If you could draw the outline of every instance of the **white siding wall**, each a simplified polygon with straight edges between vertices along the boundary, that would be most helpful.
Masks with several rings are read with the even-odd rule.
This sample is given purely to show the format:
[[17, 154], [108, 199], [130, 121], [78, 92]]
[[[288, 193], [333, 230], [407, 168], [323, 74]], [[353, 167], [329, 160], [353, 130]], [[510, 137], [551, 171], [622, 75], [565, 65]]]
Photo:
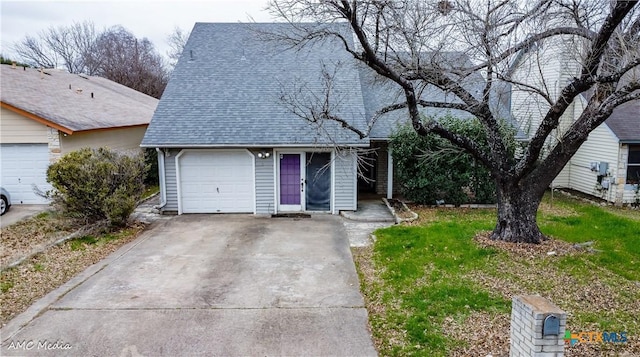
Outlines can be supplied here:
[[571, 169], [571, 165], [570, 162], [569, 162], [558, 175], [554, 180], [552, 183], [552, 187], [557, 188], [566, 188], [570, 186]]
[[334, 211], [337, 212], [341, 210], [357, 210], [357, 184], [356, 151], [344, 149], [336, 152], [334, 156], [335, 180], [335, 192]]
[[619, 147], [618, 140], [608, 127], [604, 123], [592, 132], [587, 140], [576, 153], [567, 166], [570, 166], [570, 178], [568, 187], [582, 192], [603, 198], [613, 202], [615, 201], [616, 193], [616, 189], [624, 185], [611, 185], [608, 192], [602, 193], [595, 190], [598, 173], [590, 170], [590, 162], [607, 162], [609, 165], [610, 178], [617, 177], [619, 168], [618, 162], [619, 152]]
[[[579, 63], [580, 59], [571, 57], [570, 53], [576, 53], [577, 44], [569, 36], [545, 41], [540, 47], [525, 54], [517, 66], [512, 76], [515, 81], [527, 84], [542, 90], [554, 100], [570, 78], [579, 73]], [[531, 92], [531, 90], [523, 86], [514, 85], [511, 100], [512, 112], [519, 123], [521, 129], [531, 137], [536, 131], [549, 108], [548, 102], [541, 96]], [[574, 116], [572, 106], [566, 111], [561, 120], [560, 131], [568, 126]], [[555, 144], [554, 139], [559, 135], [552, 135], [548, 144]]]
[[256, 213], [259, 214], [271, 214], [275, 213], [275, 209], [274, 204], [275, 204], [274, 169], [274, 157], [273, 152], [269, 158], [265, 159], [258, 158], [257, 155], [258, 151], [253, 151], [255, 158], [255, 173]]
[[[567, 187], [588, 194], [598, 196], [613, 202], [622, 199], [622, 190], [624, 186], [619, 178], [621, 170], [626, 170], [626, 166], [620, 161], [621, 150], [617, 138], [604, 123], [591, 133], [586, 141], [553, 182], [553, 187]], [[567, 82], [579, 72], [581, 59], [577, 57], [581, 43], [565, 36], [545, 41], [541, 47], [526, 54], [519, 63], [513, 75], [513, 79], [542, 89], [554, 100]], [[512, 110], [523, 131], [532, 137], [540, 124], [550, 105], [539, 95], [533, 94], [525, 88], [514, 85], [512, 96]], [[580, 116], [585, 104], [583, 98], [577, 97], [561, 118], [557, 131], [550, 136], [547, 142], [548, 149], [557, 144], [557, 140], [573, 121]], [[596, 191], [597, 173], [590, 170], [590, 162], [605, 162], [609, 164], [610, 179], [616, 183], [611, 185], [607, 192]]]

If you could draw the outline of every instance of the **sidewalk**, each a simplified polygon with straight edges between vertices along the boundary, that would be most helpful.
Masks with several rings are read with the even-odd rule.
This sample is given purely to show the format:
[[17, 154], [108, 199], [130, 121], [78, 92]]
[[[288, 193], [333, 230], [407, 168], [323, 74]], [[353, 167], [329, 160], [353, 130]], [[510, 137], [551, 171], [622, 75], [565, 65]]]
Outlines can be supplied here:
[[348, 235], [351, 247], [362, 247], [372, 244], [371, 233], [377, 229], [391, 226], [395, 224], [395, 219], [385, 204], [381, 199], [367, 199], [358, 201], [358, 211], [342, 211], [343, 223]]

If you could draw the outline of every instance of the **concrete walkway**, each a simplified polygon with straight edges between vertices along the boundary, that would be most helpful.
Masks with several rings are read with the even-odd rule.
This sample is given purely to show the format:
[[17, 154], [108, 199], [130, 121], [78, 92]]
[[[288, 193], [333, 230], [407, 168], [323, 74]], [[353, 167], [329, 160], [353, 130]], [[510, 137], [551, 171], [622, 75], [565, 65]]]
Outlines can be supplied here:
[[194, 215], [173, 216], [156, 222], [142, 236], [46, 296], [2, 329], [2, 356], [27, 355], [74, 356], [291, 356], [376, 356], [367, 325], [368, 319], [341, 217], [319, 215], [304, 219], [258, 217], [246, 215]]
[[358, 201], [358, 210], [354, 212], [352, 211], [345, 211], [341, 212], [343, 219], [343, 224], [347, 233], [351, 247], [362, 247], [372, 244], [371, 233], [380, 228], [388, 227], [395, 224], [395, 219], [384, 202], [380, 199], [367, 199]]

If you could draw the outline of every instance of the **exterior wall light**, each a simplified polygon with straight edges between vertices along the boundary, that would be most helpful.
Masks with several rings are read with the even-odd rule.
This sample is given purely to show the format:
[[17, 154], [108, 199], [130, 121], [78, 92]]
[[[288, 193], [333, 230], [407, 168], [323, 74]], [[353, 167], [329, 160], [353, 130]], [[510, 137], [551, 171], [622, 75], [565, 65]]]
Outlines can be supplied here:
[[265, 159], [269, 158], [271, 155], [271, 153], [269, 151], [263, 150], [257, 154], [258, 158]]

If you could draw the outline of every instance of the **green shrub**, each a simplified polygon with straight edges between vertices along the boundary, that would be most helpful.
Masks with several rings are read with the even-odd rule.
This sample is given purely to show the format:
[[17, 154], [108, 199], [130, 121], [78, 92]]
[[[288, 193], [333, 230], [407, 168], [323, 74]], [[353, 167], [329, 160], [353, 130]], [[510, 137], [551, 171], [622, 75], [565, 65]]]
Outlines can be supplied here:
[[104, 221], [113, 226], [125, 226], [129, 216], [133, 211], [144, 190], [144, 183], [147, 167], [143, 154], [133, 155], [127, 155], [104, 148], [96, 149], [84, 148], [65, 155], [57, 162], [50, 166], [47, 172], [47, 180], [54, 188], [48, 195], [54, 205], [60, 208], [65, 215], [84, 220], [89, 223]]
[[145, 163], [149, 168], [145, 180], [145, 185], [150, 186], [159, 186], [158, 158], [156, 148], [146, 148], [144, 151]]
[[[446, 140], [434, 134], [423, 136], [418, 135], [410, 125], [401, 128], [392, 136], [390, 144], [397, 176], [402, 194], [408, 199], [418, 203], [433, 205], [438, 201], [443, 199], [445, 203], [459, 205], [465, 203], [496, 203], [495, 183], [491, 177], [489, 171], [480, 164], [470, 155]], [[478, 120], [467, 119], [461, 120], [448, 116], [439, 119], [440, 123], [457, 133], [465, 135], [481, 146], [487, 147], [487, 142], [484, 130]]]

